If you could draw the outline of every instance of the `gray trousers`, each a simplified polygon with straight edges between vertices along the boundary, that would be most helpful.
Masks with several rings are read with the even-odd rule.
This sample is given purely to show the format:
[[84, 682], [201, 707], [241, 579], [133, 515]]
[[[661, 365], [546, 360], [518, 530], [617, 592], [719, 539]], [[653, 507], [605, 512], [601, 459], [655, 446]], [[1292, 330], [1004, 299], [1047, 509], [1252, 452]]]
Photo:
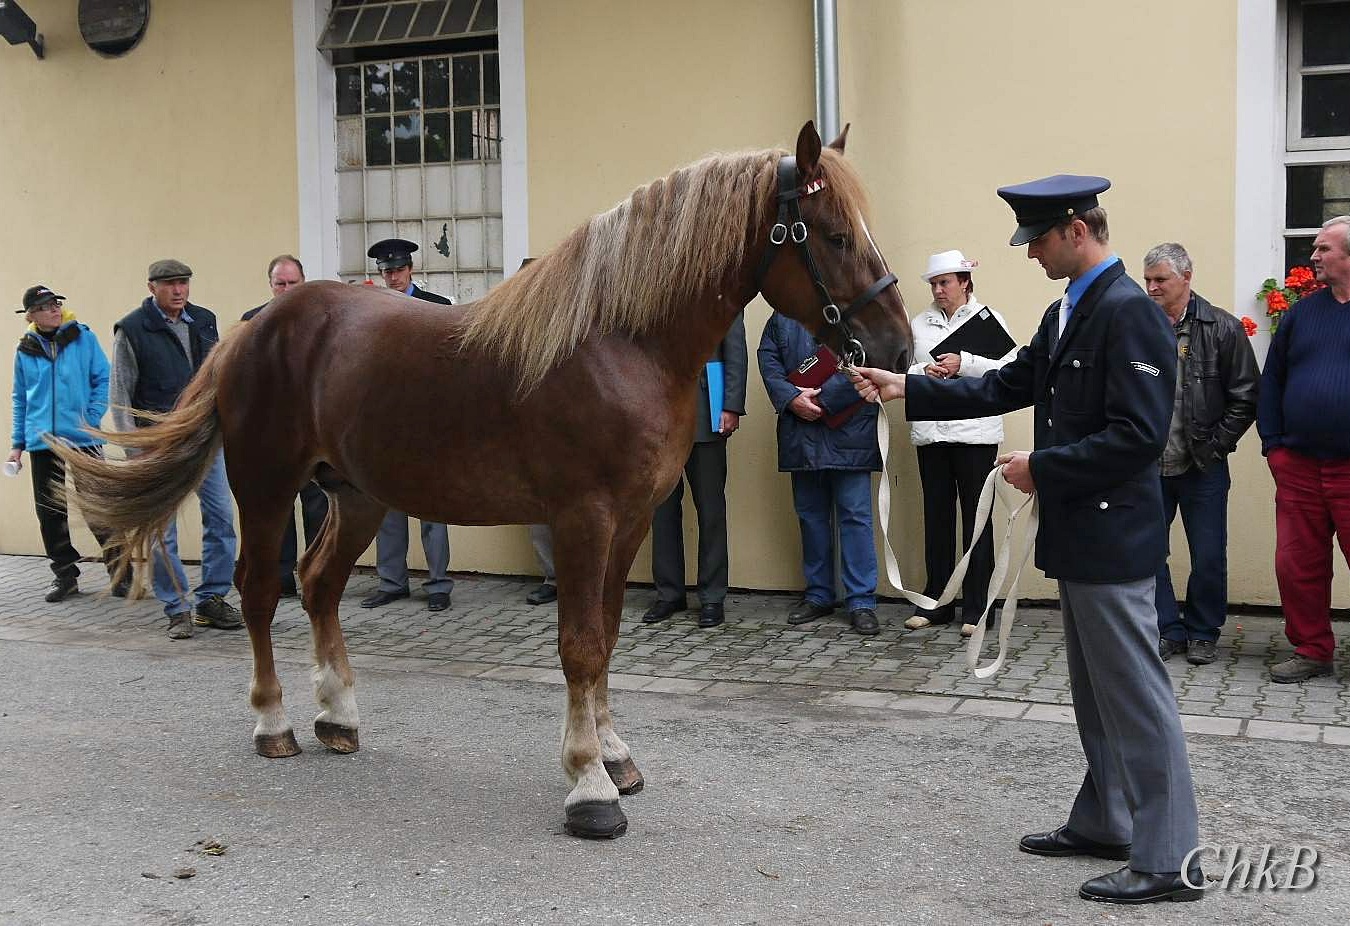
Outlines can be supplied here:
[[544, 583], [556, 585], [556, 576], [554, 564], [553, 541], [550, 528], [543, 524], [529, 525], [529, 533], [532, 545], [542, 571]]
[[1059, 586], [1073, 705], [1088, 769], [1068, 819], [1068, 828], [1083, 836], [1104, 843], [1132, 843], [1130, 867], [1140, 872], [1180, 872], [1184, 856], [1198, 845], [1198, 817], [1189, 761], [1172, 682], [1159, 656], [1154, 578], [1123, 583], [1101, 584], [1060, 581]]
[[[701, 605], [722, 603], [727, 593], [729, 565], [725, 496], [727, 469], [726, 440], [718, 439], [710, 442], [695, 443], [685, 466], [685, 474], [697, 512], [698, 532], [698, 590]], [[665, 601], [682, 600], [686, 597], [682, 509], [683, 479], [655, 510], [652, 528], [652, 567], [654, 582], [659, 599]]]
[[[409, 576], [406, 562], [409, 543], [408, 516], [404, 513], [391, 510], [386, 514], [376, 538], [377, 570], [380, 591], [399, 592], [409, 590]], [[421, 541], [428, 567], [428, 579], [423, 585], [428, 594], [443, 593], [450, 594], [454, 583], [448, 575], [450, 553], [447, 525], [420, 521]]]

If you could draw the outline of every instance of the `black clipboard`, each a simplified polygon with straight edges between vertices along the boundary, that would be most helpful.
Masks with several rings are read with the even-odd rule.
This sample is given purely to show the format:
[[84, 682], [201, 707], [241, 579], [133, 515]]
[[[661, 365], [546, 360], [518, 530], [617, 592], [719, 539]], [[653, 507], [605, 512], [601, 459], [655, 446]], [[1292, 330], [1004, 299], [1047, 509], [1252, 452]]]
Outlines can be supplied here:
[[958, 354], [964, 352], [991, 359], [1000, 359], [1018, 345], [989, 308], [985, 307], [967, 320], [951, 334], [931, 349], [930, 354], [935, 359], [944, 354]]

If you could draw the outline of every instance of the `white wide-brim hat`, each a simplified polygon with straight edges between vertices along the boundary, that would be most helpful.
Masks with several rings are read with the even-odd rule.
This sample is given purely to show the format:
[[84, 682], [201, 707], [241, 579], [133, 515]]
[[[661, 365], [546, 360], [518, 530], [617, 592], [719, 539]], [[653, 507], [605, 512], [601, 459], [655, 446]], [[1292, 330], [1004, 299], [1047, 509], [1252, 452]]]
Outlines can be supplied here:
[[978, 261], [967, 259], [960, 250], [950, 250], [932, 255], [928, 258], [926, 271], [922, 274], [922, 278], [925, 282], [929, 282], [935, 277], [947, 273], [970, 272], [978, 266]]

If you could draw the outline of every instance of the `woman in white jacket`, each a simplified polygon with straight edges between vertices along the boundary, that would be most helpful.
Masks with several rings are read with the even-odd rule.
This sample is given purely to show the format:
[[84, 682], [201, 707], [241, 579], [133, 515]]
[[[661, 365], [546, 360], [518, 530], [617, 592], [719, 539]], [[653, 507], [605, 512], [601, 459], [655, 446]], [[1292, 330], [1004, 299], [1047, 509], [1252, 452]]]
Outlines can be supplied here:
[[[964, 551], [969, 546], [979, 494], [989, 470], [993, 468], [1003, 433], [1001, 416], [947, 421], [916, 421], [911, 424], [911, 437], [916, 449], [924, 500], [926, 579], [925, 595], [938, 598], [955, 568], [956, 502], [960, 501]], [[962, 376], [978, 377], [1003, 366], [1016, 355], [1016, 347], [1000, 358], [989, 358], [967, 352], [932, 355], [933, 348], [987, 308], [975, 298], [971, 272], [978, 264], [955, 249], [930, 256], [923, 278], [930, 286], [934, 303], [912, 319], [915, 362], [907, 372], [943, 378]], [[984, 605], [993, 564], [992, 532], [987, 530], [973, 552], [962, 590], [963, 637], [972, 634]], [[952, 622], [955, 612], [955, 602], [935, 611], [919, 608], [905, 624], [910, 630]], [[988, 310], [1007, 331], [1006, 321], [993, 309]]]

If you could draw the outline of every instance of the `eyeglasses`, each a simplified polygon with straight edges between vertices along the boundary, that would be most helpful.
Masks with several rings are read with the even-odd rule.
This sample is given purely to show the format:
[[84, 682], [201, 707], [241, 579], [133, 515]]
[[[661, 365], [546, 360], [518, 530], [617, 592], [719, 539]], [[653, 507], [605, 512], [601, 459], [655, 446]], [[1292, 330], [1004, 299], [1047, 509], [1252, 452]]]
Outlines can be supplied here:
[[33, 307], [28, 311], [39, 312], [53, 310], [60, 310], [62, 307], [62, 303], [53, 301], [42, 305]]

